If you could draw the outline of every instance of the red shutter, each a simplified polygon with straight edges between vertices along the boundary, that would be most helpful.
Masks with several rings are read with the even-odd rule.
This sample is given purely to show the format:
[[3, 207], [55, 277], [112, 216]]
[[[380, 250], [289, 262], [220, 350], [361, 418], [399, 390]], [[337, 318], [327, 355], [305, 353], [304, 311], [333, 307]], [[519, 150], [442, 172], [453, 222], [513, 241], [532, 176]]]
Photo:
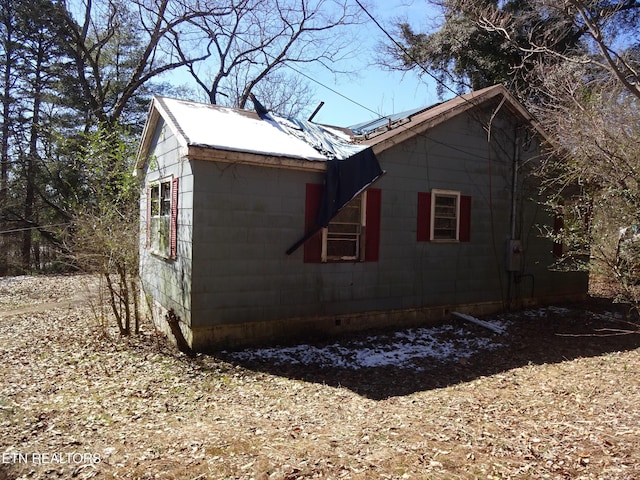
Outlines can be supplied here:
[[365, 248], [365, 261], [372, 261], [374, 262], [379, 260], [380, 240], [381, 210], [381, 190], [369, 188], [366, 194], [366, 215]]
[[564, 227], [564, 220], [561, 214], [558, 214], [554, 219], [553, 230], [554, 240], [552, 250], [554, 258], [559, 258], [563, 256], [563, 244], [561, 240], [559, 242], [557, 239], [560, 234], [561, 236], [562, 230]]
[[[323, 192], [323, 185], [319, 184], [315, 184], [307, 183], [306, 188], [305, 213], [305, 232], [308, 232], [315, 227], [317, 217], [321, 204]], [[322, 260], [322, 232], [318, 231], [315, 235], [308, 239], [304, 244], [303, 262], [307, 263], [320, 263]]]
[[145, 245], [146, 249], [150, 249], [151, 245], [151, 193], [152, 187], [147, 185], [146, 190], [146, 217], [145, 221], [146, 235]]
[[170, 253], [169, 258], [174, 260], [177, 256], [177, 228], [178, 206], [178, 178], [173, 178], [171, 185], [171, 194], [170, 217]]
[[431, 241], [431, 192], [418, 192], [417, 215], [417, 241]]
[[469, 242], [471, 233], [471, 197], [462, 195], [460, 197], [460, 209], [459, 232], [459, 242]]

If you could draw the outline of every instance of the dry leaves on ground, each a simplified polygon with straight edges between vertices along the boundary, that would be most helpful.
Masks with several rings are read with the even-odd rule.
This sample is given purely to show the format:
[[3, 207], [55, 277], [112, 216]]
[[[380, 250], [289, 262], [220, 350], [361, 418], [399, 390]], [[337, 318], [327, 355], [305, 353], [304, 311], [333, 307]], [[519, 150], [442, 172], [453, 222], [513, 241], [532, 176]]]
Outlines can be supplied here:
[[[86, 296], [79, 296], [87, 277], [24, 277], [0, 282], [0, 479], [32, 478], [267, 479], [345, 478], [350, 479], [473, 479], [477, 478], [640, 479], [640, 340], [639, 335], [595, 336], [629, 325], [601, 310], [547, 309], [503, 317], [509, 332], [498, 338], [486, 329], [468, 324], [454, 323], [470, 335], [490, 339], [498, 346], [464, 357], [440, 360], [428, 356], [414, 359], [412, 366], [349, 367], [279, 362], [254, 356], [243, 358], [230, 354], [189, 358], [177, 353], [148, 327], [141, 336], [124, 340], [98, 326]], [[369, 337], [358, 337], [357, 341], [374, 341]]]

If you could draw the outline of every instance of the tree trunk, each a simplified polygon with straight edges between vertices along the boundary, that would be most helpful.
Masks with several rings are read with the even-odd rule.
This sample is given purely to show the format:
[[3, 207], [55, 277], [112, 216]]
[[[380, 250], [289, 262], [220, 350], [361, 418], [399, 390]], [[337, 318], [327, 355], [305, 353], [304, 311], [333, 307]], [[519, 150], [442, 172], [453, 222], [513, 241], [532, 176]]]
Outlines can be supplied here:
[[3, 46], [5, 59], [1, 99], [2, 111], [0, 138], [0, 277], [8, 274], [9, 243], [10, 237], [3, 233], [7, 228], [7, 223], [5, 219], [5, 211], [8, 201], [9, 152], [10, 116], [12, 81], [12, 75], [14, 58], [13, 15], [12, 2], [8, 0], [2, 8], [2, 18], [0, 19], [5, 31]]
[[38, 43], [34, 68], [33, 93], [33, 110], [30, 129], [29, 151], [26, 157], [25, 174], [25, 181], [26, 183], [23, 216], [25, 221], [25, 230], [23, 231], [21, 263], [24, 270], [28, 272], [31, 268], [31, 256], [33, 233], [33, 227], [36, 223], [34, 220], [34, 210], [37, 168], [36, 164], [38, 157], [38, 143], [40, 128], [40, 114], [42, 101], [43, 81], [43, 66], [46, 58], [43, 43], [42, 41]]

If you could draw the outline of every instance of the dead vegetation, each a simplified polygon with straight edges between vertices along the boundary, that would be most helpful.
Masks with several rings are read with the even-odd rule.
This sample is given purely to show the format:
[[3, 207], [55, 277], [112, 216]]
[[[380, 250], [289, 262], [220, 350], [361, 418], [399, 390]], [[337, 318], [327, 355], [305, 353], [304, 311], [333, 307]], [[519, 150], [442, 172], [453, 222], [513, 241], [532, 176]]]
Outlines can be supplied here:
[[[612, 335], [630, 325], [601, 309], [549, 309], [542, 315], [518, 315], [500, 339], [502, 346], [464, 359], [444, 363], [426, 359], [414, 369], [387, 367], [353, 369], [275, 364], [257, 361], [238, 366], [222, 355], [190, 358], [167, 346], [146, 324], [141, 336], [123, 339], [96, 324], [87, 301], [78, 301], [83, 277], [22, 277], [0, 283], [0, 479], [96, 478], [167, 479], [403, 479], [640, 479], [640, 334]], [[492, 336], [485, 328], [464, 325], [475, 335]]]

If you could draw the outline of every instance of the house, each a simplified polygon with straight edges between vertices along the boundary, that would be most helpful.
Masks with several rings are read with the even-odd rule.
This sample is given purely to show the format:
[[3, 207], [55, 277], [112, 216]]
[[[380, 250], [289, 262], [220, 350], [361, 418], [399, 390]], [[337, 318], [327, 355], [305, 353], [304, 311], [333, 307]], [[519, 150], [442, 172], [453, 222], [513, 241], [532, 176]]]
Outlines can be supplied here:
[[159, 97], [153, 99], [140, 145], [137, 168], [144, 181], [140, 204], [141, 220], [140, 273], [143, 292], [158, 324], [167, 331], [166, 313], [176, 320], [188, 344], [195, 350], [218, 349], [381, 327], [403, 327], [446, 318], [454, 311], [478, 315], [535, 304], [581, 299], [586, 296], [588, 281], [586, 273], [555, 271], [549, 267], [562, 249], [540, 232], [561, 225], [538, 205], [536, 179], [529, 172], [540, 156], [544, 135], [533, 118], [503, 86], [493, 86], [426, 108], [362, 124], [347, 130], [276, 117], [259, 108], [254, 112]]

